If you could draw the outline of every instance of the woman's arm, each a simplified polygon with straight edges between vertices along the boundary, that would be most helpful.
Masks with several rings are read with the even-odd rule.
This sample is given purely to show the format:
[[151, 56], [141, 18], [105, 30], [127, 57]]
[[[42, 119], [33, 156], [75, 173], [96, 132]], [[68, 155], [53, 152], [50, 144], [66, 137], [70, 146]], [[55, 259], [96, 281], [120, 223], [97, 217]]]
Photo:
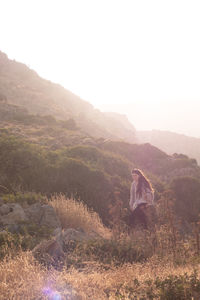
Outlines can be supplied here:
[[154, 201], [154, 191], [149, 189], [150, 188], [145, 188], [143, 197], [145, 201], [146, 201], [148, 205], [153, 205]]

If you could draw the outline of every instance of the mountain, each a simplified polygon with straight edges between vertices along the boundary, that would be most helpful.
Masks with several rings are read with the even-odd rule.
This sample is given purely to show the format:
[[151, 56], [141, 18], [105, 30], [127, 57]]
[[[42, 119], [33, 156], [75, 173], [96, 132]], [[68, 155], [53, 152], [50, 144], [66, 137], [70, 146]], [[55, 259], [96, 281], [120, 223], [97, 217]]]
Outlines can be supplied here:
[[66, 120], [73, 119], [82, 132], [97, 138], [104, 138], [121, 139], [130, 142], [135, 142], [136, 140], [135, 128], [133, 126], [128, 120], [126, 116], [115, 113], [104, 113], [96, 109], [89, 103], [83, 100], [58, 84], [53, 83], [40, 77], [37, 73], [21, 63], [8, 59], [7, 55], [0, 51], [0, 100], [20, 107], [27, 110], [28, 113], [44, 116], [50, 115], [60, 120]]
[[199, 138], [191, 137], [185, 135], [179, 134], [173, 132], [165, 131], [154, 130], [150, 131], [137, 131], [137, 136], [139, 144], [140, 143], [149, 143], [155, 146], [164, 151], [170, 155], [175, 154], [184, 154], [188, 156], [197, 160], [199, 165], [200, 163], [200, 140]]
[[[4, 53], [0, 52], [0, 128], [3, 134], [11, 135], [21, 138], [29, 143], [44, 146], [47, 151], [52, 150], [59, 151], [65, 147], [86, 146], [86, 157], [93, 152], [89, 147], [96, 147], [102, 151], [108, 151], [112, 153], [111, 160], [113, 155], [118, 155], [127, 161], [129, 167], [136, 166], [156, 175], [168, 183], [173, 176], [195, 176], [200, 177], [199, 169], [195, 160], [187, 157], [178, 156], [171, 156], [166, 154], [177, 152], [184, 153], [185, 145], [181, 150], [164, 148], [164, 145], [176, 144], [177, 136], [169, 142], [165, 134], [162, 145], [160, 136], [156, 143], [149, 133], [141, 132], [136, 132], [132, 125], [125, 116], [115, 113], [103, 113], [96, 109], [89, 103], [83, 100], [61, 86], [39, 77], [35, 71], [31, 70], [25, 65], [9, 59]], [[116, 168], [107, 162], [108, 169], [110, 173]], [[145, 145], [137, 145], [137, 140]], [[83, 151], [78, 148], [78, 153]], [[195, 157], [193, 154], [189, 157]], [[81, 161], [84, 159], [79, 157]]]

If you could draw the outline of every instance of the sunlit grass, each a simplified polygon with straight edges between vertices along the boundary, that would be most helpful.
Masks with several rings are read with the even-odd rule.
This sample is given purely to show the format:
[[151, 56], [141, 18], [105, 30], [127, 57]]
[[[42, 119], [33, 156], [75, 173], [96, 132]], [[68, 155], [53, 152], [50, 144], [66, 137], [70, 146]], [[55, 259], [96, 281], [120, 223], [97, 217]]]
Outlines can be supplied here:
[[87, 207], [81, 202], [79, 202], [73, 199], [66, 198], [64, 195], [60, 194], [53, 197], [51, 199], [49, 203], [55, 210], [60, 220], [62, 228], [65, 229], [67, 228], [82, 229], [86, 232], [94, 232], [105, 238], [109, 238], [111, 234], [109, 230], [102, 223], [98, 214], [92, 211], [89, 211]]
[[19, 250], [18, 254], [13, 254], [12, 247], [6, 251], [11, 252], [0, 263], [0, 299], [34, 299], [62, 300], [66, 299], [73, 300], [95, 300], [142, 299], [146, 300], [163, 299], [169, 299], [196, 300], [200, 299], [200, 278], [199, 254], [197, 250], [196, 242], [192, 237], [186, 241], [182, 240], [177, 234], [176, 244], [173, 239], [175, 235], [172, 231], [170, 225], [162, 226], [155, 226], [155, 230], [149, 231], [132, 229], [130, 233], [125, 231], [116, 235], [115, 229], [109, 230], [103, 225], [98, 215], [89, 209], [81, 202], [66, 198], [64, 195], [57, 195], [50, 199], [49, 203], [53, 206], [61, 222], [63, 229], [72, 228], [77, 229], [81, 228], [87, 233], [96, 233], [103, 238], [78, 243], [70, 253], [64, 253], [63, 265], [56, 261], [52, 264], [41, 264], [35, 259], [30, 251], [24, 252]]
[[[92, 299], [97, 300], [112, 299], [130, 299], [130, 293], [137, 295], [145, 294], [148, 290], [152, 289], [156, 292], [153, 282], [156, 278], [163, 280], [169, 276], [174, 275], [178, 276], [193, 273], [193, 268], [191, 265], [175, 267], [173, 263], [164, 263], [154, 258], [145, 263], [127, 264], [117, 268], [112, 267], [108, 270], [103, 270], [100, 265], [94, 264], [91, 271], [91, 266], [80, 272], [81, 271], [72, 268], [68, 270], [58, 271], [54, 269], [47, 269], [35, 261], [30, 252], [24, 253], [23, 252], [14, 258], [8, 257], [0, 262], [0, 299], [50, 299], [54, 300], [69, 299], [74, 299], [71, 297], [77, 293], [83, 299]], [[117, 293], [122, 296], [118, 298]]]

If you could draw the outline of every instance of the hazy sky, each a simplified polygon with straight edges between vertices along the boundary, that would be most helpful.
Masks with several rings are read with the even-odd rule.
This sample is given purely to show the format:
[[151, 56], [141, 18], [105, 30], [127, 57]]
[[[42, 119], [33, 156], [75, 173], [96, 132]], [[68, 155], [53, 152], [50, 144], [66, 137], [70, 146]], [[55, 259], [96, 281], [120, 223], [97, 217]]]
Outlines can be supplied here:
[[36, 71], [40, 76], [61, 84], [65, 87], [89, 102], [95, 107], [103, 111], [113, 111], [125, 114], [138, 130], [148, 130], [155, 129], [168, 130], [189, 135], [200, 137], [200, 0], [195, 0], [63, 0], [0, 0], [0, 50], [7, 53], [8, 57], [24, 63]]

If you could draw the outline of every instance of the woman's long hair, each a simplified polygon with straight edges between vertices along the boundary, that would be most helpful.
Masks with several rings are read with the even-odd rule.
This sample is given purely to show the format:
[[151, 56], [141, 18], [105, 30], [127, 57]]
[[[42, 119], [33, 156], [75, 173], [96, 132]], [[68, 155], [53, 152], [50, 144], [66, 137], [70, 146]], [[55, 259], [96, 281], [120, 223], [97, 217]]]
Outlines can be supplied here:
[[150, 191], [154, 191], [153, 190], [152, 186], [150, 182], [145, 176], [141, 170], [137, 169], [133, 169], [131, 173], [134, 174], [135, 174], [139, 175], [137, 188], [136, 193], [140, 198], [142, 195], [143, 188], [144, 189], [146, 188], [149, 189]]

